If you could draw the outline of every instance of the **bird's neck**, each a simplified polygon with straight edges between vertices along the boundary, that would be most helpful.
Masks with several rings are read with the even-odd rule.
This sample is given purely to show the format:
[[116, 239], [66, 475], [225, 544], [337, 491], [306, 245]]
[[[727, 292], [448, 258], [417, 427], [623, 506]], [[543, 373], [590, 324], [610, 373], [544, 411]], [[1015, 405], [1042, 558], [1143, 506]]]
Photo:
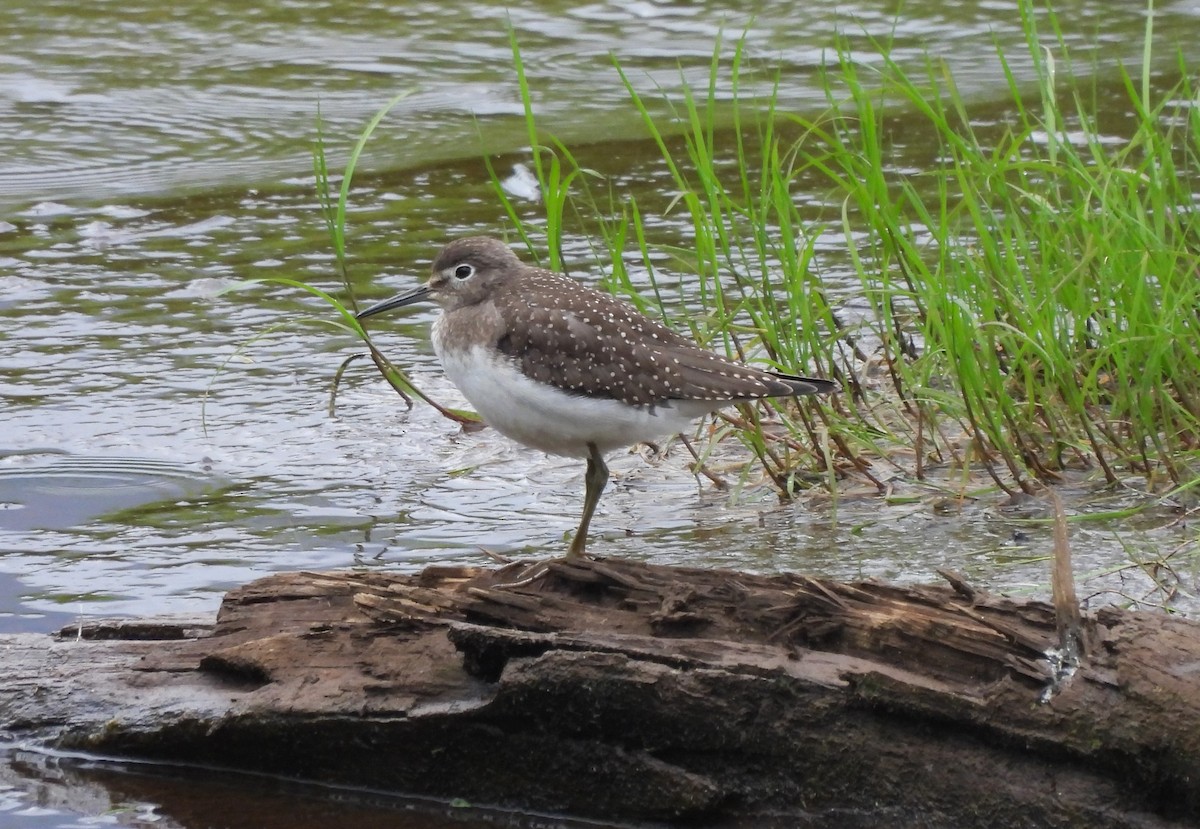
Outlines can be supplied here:
[[431, 333], [434, 346], [439, 355], [448, 352], [461, 352], [477, 346], [493, 349], [506, 332], [506, 325], [495, 303], [487, 301], [443, 312], [434, 323]]

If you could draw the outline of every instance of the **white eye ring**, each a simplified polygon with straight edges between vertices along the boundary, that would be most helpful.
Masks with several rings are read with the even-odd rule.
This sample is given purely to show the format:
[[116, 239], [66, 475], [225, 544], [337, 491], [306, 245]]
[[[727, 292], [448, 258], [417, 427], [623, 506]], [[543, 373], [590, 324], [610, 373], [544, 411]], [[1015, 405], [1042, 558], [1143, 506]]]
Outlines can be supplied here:
[[469, 264], [459, 264], [453, 271], [455, 278], [462, 280], [471, 277], [475, 272], [475, 267]]

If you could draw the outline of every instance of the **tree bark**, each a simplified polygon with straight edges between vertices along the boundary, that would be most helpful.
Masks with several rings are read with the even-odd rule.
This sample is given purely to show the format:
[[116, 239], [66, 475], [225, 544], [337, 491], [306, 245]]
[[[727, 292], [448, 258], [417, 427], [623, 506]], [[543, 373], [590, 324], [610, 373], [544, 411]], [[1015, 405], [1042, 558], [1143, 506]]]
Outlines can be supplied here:
[[1200, 823], [1200, 625], [1165, 615], [1104, 609], [1083, 617], [1088, 652], [1078, 668], [1058, 663], [1055, 613], [1050, 605], [978, 594], [958, 580], [953, 587], [846, 584], [790, 574], [771, 576], [605, 560], [511, 565], [496, 569], [431, 568], [420, 574], [302, 573], [271, 576], [229, 593], [213, 626], [154, 621], [70, 628], [56, 640], [30, 635], [0, 637], [0, 724], [12, 736], [110, 755], [192, 762], [532, 810], [623, 820], [678, 820], [735, 826], [1180, 826]]

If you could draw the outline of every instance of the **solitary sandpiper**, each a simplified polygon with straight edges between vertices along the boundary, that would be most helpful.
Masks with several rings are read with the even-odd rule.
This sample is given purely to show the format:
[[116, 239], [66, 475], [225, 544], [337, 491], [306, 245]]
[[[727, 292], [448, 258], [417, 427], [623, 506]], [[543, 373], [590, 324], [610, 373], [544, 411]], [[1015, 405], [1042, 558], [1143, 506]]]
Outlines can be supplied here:
[[459, 238], [444, 248], [433, 262], [431, 279], [420, 287], [359, 312], [360, 319], [431, 298], [444, 309], [432, 328], [432, 343], [445, 372], [487, 423], [516, 442], [554, 454], [587, 458], [583, 514], [567, 555], [571, 559], [584, 554], [589, 524], [610, 475], [603, 456], [614, 449], [679, 433], [695, 418], [736, 402], [834, 392], [840, 387], [830, 381], [789, 375], [742, 365], [705, 350], [616, 297], [585, 286], [561, 274], [523, 264], [505, 244], [489, 237]]

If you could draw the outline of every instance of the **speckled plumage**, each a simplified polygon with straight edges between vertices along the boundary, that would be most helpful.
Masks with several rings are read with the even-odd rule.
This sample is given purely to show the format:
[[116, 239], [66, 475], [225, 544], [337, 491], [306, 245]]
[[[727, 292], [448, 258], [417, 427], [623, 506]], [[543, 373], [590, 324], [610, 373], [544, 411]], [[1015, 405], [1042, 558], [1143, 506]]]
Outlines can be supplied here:
[[550, 271], [523, 264], [509, 248], [495, 239], [475, 237], [453, 241], [438, 254], [426, 285], [361, 312], [360, 318], [426, 299], [434, 300], [444, 309], [432, 330], [432, 340], [446, 373], [490, 425], [518, 442], [553, 453], [589, 458], [584, 515], [569, 554], [581, 555], [588, 523], [608, 475], [602, 456], [609, 450], [681, 431], [693, 418], [738, 401], [833, 392], [837, 384], [762, 370], [735, 362], [705, 350], [617, 298]]
[[[560, 274], [524, 265], [509, 248], [490, 238], [466, 238], [451, 243], [439, 255], [433, 265], [436, 298], [447, 312], [437, 334], [441, 350], [450, 350], [485, 341], [514, 361], [528, 378], [583, 396], [609, 398], [631, 405], [661, 405], [673, 400], [712, 401], [713, 409], [733, 401], [813, 393], [834, 389], [828, 381], [791, 377], [738, 364], [703, 349], [614, 296], [593, 289]], [[474, 267], [477, 284], [451, 291], [454, 269], [463, 265]]]

